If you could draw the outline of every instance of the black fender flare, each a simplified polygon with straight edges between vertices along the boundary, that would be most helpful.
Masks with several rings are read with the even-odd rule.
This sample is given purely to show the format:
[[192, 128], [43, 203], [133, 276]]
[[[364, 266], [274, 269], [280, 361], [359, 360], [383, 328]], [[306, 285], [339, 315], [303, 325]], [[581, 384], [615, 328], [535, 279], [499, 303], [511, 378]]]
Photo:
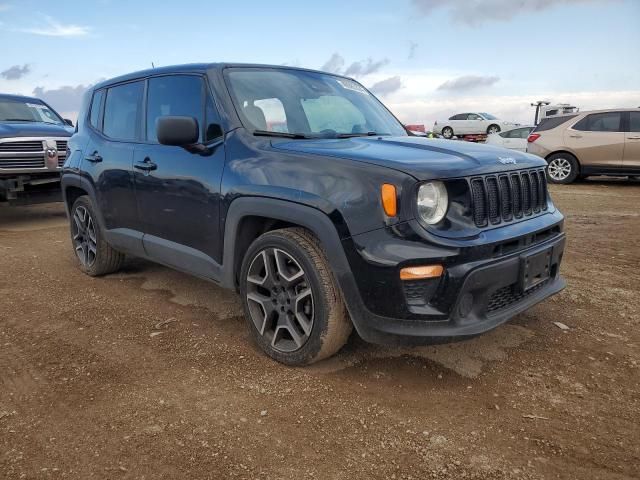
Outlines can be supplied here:
[[251, 216], [257, 216], [292, 223], [305, 228], [312, 232], [319, 240], [324, 249], [334, 274], [337, 280], [346, 273], [350, 275], [350, 268], [339, 237], [336, 227], [327, 215], [322, 211], [310, 206], [289, 201], [262, 197], [241, 197], [232, 202], [226, 214], [224, 233], [223, 272], [221, 283], [226, 288], [235, 288], [235, 273], [234, 269], [236, 254], [236, 239], [242, 219]]
[[104, 219], [102, 213], [98, 207], [98, 204], [96, 190], [92, 182], [85, 177], [77, 173], [69, 172], [63, 172], [61, 179], [61, 186], [63, 201], [68, 218], [70, 218], [70, 206], [67, 199], [67, 187], [75, 187], [84, 190], [90, 198], [95, 207], [96, 207], [94, 213], [99, 223], [101, 228], [106, 229]]

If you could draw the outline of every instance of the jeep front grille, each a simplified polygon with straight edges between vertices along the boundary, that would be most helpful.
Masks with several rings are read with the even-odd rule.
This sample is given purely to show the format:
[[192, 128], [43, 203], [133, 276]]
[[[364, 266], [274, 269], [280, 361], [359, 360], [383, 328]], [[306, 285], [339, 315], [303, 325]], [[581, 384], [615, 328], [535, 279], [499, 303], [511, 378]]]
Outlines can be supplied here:
[[544, 169], [526, 170], [511, 173], [487, 175], [482, 177], [474, 177], [469, 180], [471, 196], [473, 221], [477, 227], [485, 227], [489, 225], [496, 225], [540, 213], [547, 210], [547, 193], [546, 178]]

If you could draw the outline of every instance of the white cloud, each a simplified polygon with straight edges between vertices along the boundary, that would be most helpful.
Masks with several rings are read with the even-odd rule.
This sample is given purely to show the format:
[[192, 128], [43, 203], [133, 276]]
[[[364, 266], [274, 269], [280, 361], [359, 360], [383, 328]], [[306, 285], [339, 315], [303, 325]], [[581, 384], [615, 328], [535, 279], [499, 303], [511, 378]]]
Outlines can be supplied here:
[[20, 32], [44, 36], [61, 37], [73, 37], [84, 36], [90, 33], [91, 27], [71, 24], [63, 24], [49, 16], [44, 16], [45, 25], [39, 27], [16, 29]]
[[395, 92], [402, 88], [402, 82], [400, 76], [395, 76], [377, 82], [370, 87], [369, 90], [376, 95], [385, 96]]
[[574, 5], [600, 3], [606, 4], [602, 8], [616, 8], [608, 4], [618, 0], [498, 0], [413, 0], [414, 5], [422, 15], [428, 15], [439, 9], [447, 10], [452, 20], [456, 22], [465, 23], [469, 25], [478, 25], [486, 21], [507, 21], [518, 15], [524, 15], [534, 12], [550, 9], [564, 5]]
[[459, 91], [465, 91], [483, 87], [491, 86], [499, 81], [499, 77], [495, 76], [464, 75], [445, 82], [438, 87], [438, 90]]
[[15, 65], [1, 72], [0, 73], [1, 77], [7, 80], [17, 80], [21, 78], [30, 73], [30, 64], [24, 64], [23, 66]]

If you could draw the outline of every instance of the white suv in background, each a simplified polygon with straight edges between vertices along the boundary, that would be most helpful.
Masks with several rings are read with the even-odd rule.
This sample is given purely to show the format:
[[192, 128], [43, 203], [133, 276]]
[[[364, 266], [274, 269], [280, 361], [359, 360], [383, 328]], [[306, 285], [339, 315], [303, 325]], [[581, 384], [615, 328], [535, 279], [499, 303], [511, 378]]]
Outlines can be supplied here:
[[513, 128], [520, 124], [511, 122], [503, 121], [490, 114], [482, 112], [483, 113], [464, 113], [454, 115], [447, 120], [439, 120], [434, 123], [433, 132], [440, 134], [445, 138], [449, 139], [455, 135], [457, 136], [471, 134], [490, 134]]

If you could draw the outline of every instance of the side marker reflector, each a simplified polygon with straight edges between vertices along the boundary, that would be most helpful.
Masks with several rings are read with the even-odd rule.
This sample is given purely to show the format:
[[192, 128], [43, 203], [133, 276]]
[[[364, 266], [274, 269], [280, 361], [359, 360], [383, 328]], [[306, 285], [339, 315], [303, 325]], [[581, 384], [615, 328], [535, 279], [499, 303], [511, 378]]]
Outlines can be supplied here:
[[391, 217], [395, 217], [397, 214], [397, 194], [395, 185], [384, 183], [381, 188], [381, 198], [384, 210], [387, 216]]

